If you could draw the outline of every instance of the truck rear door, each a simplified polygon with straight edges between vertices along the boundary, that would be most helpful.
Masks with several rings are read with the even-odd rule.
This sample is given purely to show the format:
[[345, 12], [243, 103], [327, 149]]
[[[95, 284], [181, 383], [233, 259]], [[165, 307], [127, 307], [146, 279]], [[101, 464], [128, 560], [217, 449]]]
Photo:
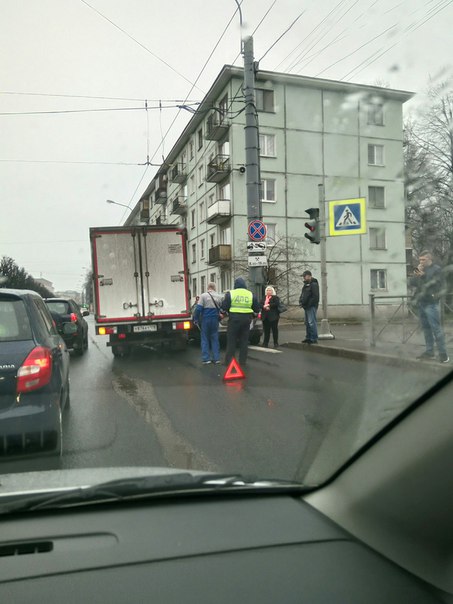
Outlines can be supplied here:
[[182, 231], [178, 229], [164, 230], [158, 230], [144, 229], [141, 241], [141, 254], [142, 264], [145, 313], [162, 318], [180, 318], [189, 316], [188, 286], [187, 282], [185, 237]]
[[139, 253], [140, 237], [137, 231], [126, 230], [113, 232], [92, 229], [91, 236], [93, 258], [94, 286], [96, 299], [97, 317], [98, 322], [137, 320], [143, 314], [143, 301], [141, 291], [141, 283]]

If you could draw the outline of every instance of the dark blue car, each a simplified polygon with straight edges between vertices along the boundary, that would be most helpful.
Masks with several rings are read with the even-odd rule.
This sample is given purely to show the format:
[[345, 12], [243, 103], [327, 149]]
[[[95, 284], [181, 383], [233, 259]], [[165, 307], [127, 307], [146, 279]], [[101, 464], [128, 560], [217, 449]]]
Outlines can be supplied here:
[[58, 332], [49, 310], [40, 295], [32, 291], [7, 289], [0, 289], [0, 461], [17, 457], [34, 456], [41, 454], [62, 454], [62, 413], [69, 405], [69, 353], [65, 344]]

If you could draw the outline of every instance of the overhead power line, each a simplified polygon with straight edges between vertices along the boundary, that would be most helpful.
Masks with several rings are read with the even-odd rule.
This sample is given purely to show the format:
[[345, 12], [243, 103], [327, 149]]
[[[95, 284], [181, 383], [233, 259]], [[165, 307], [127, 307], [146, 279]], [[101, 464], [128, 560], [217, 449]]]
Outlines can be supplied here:
[[[210, 60], [236, 15], [239, 9], [240, 8], [236, 8], [233, 14], [213, 48], [206, 61], [205, 62], [186, 96], [184, 103], [184, 105], [192, 92]], [[151, 162], [152, 161], [165, 141], [168, 135], [176, 121], [180, 113], [181, 109], [180, 109], [172, 121], [170, 125], [162, 138], [162, 139], [151, 158]]]
[[293, 21], [289, 26], [275, 41], [262, 56], [259, 60], [258, 62], [261, 62], [264, 58], [281, 39], [289, 32], [302, 15], [306, 12], [305, 8]]
[[147, 165], [160, 166], [160, 164], [152, 164], [148, 162], [138, 163], [140, 162], [114, 162], [92, 161], [77, 161], [55, 160], [40, 160], [18, 159], [0, 159], [0, 162], [5, 163], [30, 163], [53, 164], [70, 164], [103, 165], [140, 166]]
[[[84, 113], [127, 111], [145, 111], [152, 110], [173, 109], [177, 109], [181, 106], [177, 104], [173, 105], [165, 105], [149, 106], [145, 100], [145, 105], [141, 107], [100, 108], [94, 109], [56, 110], [43, 111], [13, 112], [0, 112], [0, 116], [17, 115], [44, 115], [61, 114]], [[188, 103], [188, 105], [196, 106], [200, 103]]]
[[0, 95], [36, 96], [45, 97], [68, 98], [74, 98], [94, 100], [108, 100], [134, 102], [144, 102], [146, 98], [150, 102], [158, 102], [179, 103], [183, 102], [183, 99], [157, 99], [146, 97], [141, 98], [127, 97], [114, 97], [104, 96], [82, 95], [67, 94], [45, 93], [15, 91], [0, 91]]
[[92, 6], [85, 0], [80, 0], [80, 1], [121, 32], [147, 52], [170, 69], [179, 76], [189, 83], [193, 85], [192, 89], [196, 87], [204, 94], [204, 91], [194, 84], [189, 79], [163, 59], [156, 54], [121, 27], [115, 23], [105, 15], [98, 10]]

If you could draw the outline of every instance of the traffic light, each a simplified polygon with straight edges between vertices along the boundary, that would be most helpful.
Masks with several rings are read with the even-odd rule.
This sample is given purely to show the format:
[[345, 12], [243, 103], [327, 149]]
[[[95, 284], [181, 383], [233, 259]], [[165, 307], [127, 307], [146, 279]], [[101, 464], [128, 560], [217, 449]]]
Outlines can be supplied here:
[[319, 213], [319, 208], [310, 208], [305, 211], [309, 215], [310, 219], [306, 221], [304, 225], [311, 233], [305, 233], [305, 236], [311, 243], [318, 244], [320, 243], [320, 236]]

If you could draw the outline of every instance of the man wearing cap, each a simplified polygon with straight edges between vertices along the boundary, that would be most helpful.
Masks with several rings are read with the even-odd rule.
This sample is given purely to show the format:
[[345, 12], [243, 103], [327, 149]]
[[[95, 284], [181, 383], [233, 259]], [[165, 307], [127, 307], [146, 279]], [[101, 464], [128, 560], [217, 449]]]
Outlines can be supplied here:
[[313, 278], [311, 271], [307, 270], [303, 272], [303, 277], [304, 283], [299, 300], [299, 305], [304, 309], [306, 330], [306, 337], [303, 343], [312, 344], [316, 344], [318, 340], [317, 319], [316, 315], [319, 302], [319, 285], [317, 279]]
[[227, 332], [227, 343], [225, 363], [228, 367], [234, 355], [237, 342], [239, 345], [239, 365], [243, 367], [246, 363], [248, 351], [248, 343], [250, 326], [254, 313], [258, 313], [260, 309], [259, 303], [255, 295], [247, 289], [244, 279], [239, 277], [234, 281], [234, 289], [226, 293], [221, 306], [222, 310], [228, 312], [229, 316]]

